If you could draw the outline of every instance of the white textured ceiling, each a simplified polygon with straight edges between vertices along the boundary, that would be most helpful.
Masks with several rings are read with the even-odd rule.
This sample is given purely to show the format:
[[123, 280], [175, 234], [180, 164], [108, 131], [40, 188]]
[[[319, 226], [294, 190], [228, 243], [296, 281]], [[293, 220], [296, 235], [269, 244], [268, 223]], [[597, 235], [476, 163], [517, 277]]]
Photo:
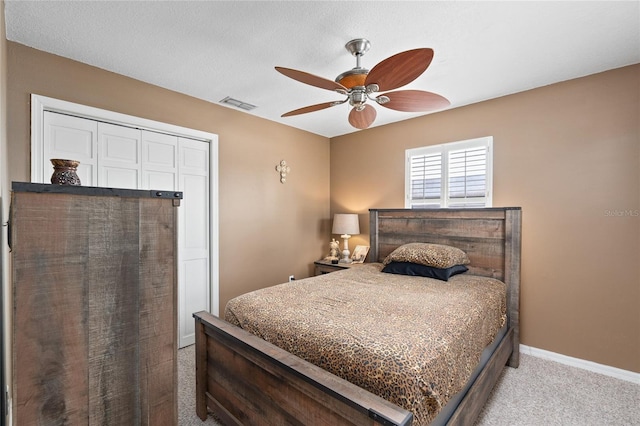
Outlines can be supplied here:
[[[342, 99], [341, 95], [297, 82], [276, 72], [274, 66], [293, 68], [330, 79], [355, 66], [355, 59], [343, 47], [348, 40], [361, 37], [369, 39], [373, 47], [362, 59], [362, 66], [369, 69], [382, 60], [401, 51], [422, 47], [434, 48], [435, 57], [427, 71], [404, 88], [431, 91], [448, 98], [453, 108], [640, 62], [640, 1], [634, 1], [541, 1], [486, 2], [430, 1], [417, 2], [379, 1], [174, 1], [27, 1], [5, 0], [6, 39], [215, 103], [228, 96], [257, 106], [250, 114], [329, 137], [357, 131], [348, 124], [348, 104], [293, 117], [281, 118], [282, 113], [305, 106]], [[376, 106], [378, 114], [374, 127], [424, 114], [403, 113]]]

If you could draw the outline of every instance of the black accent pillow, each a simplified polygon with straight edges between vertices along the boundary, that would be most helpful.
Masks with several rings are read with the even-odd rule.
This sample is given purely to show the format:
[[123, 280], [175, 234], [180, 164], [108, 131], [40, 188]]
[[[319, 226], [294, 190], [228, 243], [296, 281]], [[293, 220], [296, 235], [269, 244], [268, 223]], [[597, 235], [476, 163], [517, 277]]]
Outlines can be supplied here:
[[419, 276], [438, 279], [441, 280], [446, 281], [453, 276], [468, 271], [468, 268], [464, 265], [457, 265], [447, 268], [437, 268], [409, 262], [391, 262], [382, 268], [382, 272], [413, 276]]

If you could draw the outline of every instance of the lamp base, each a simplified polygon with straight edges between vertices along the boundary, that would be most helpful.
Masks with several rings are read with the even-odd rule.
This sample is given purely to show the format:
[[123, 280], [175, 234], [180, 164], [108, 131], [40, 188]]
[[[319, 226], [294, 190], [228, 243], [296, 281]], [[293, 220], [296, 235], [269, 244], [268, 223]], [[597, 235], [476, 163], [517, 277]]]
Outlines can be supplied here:
[[342, 257], [339, 261], [339, 263], [342, 263], [349, 264], [353, 262], [351, 258], [350, 257], [350, 251], [348, 250], [343, 250], [342, 253]]
[[352, 263], [352, 261], [350, 258], [350, 252], [348, 246], [348, 240], [351, 236], [347, 234], [340, 235], [342, 239], [343, 237], [344, 244], [342, 252], [342, 257], [339, 261], [339, 263]]

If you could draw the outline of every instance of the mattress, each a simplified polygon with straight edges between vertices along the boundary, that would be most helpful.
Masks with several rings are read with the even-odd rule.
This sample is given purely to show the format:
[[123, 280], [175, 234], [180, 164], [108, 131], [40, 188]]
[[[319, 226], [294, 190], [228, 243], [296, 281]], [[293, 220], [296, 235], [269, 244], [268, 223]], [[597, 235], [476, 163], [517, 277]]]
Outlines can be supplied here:
[[452, 397], [463, 389], [479, 362], [481, 353], [506, 322], [506, 285], [499, 280], [467, 274], [456, 275], [447, 282], [428, 278], [381, 273], [382, 265], [375, 263], [360, 265], [341, 271], [261, 289], [232, 299], [225, 308], [225, 320], [299, 357], [412, 412], [416, 426], [429, 424]]

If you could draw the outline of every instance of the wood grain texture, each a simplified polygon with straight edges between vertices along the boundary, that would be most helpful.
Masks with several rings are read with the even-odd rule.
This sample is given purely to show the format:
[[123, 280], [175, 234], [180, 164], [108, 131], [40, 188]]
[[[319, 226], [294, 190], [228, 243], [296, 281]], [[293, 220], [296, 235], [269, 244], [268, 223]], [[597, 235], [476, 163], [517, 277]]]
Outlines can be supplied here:
[[[194, 314], [197, 333], [197, 387], [198, 414], [204, 419], [206, 415], [205, 405], [229, 425], [265, 424], [266, 419], [276, 418], [280, 424], [351, 424], [360, 425], [383, 424], [387, 425], [410, 424], [411, 417], [403, 417], [404, 410], [389, 403], [326, 372], [261, 339], [204, 312]], [[471, 425], [484, 405], [507, 360], [515, 367], [518, 361], [521, 209], [517, 208], [494, 208], [490, 209], [449, 209], [427, 210], [389, 209], [370, 211], [370, 246], [369, 259], [380, 262], [396, 247], [409, 242], [428, 242], [452, 245], [465, 250], [471, 259], [470, 273], [501, 279], [507, 284], [508, 292], [507, 298], [509, 330], [478, 377], [446, 423], [450, 425]]]
[[207, 365], [207, 359], [208, 355], [207, 346], [207, 337], [205, 333], [205, 325], [194, 316], [196, 318], [195, 325], [195, 332], [196, 370], [195, 374], [196, 386], [196, 413], [201, 420], [205, 421], [207, 417], [207, 376], [208, 372]]
[[328, 90], [336, 91], [337, 90], [346, 91], [346, 88], [342, 85], [334, 81], [305, 72], [288, 68], [276, 66], [275, 69], [279, 72], [288, 77], [303, 83]]
[[421, 75], [429, 66], [433, 58], [434, 53], [432, 49], [428, 48], [420, 48], [401, 52], [383, 60], [372, 68], [365, 81], [365, 86], [371, 84], [377, 84], [379, 87], [379, 91], [386, 91], [395, 89], [403, 86], [411, 82]]
[[296, 109], [285, 113], [280, 116], [282, 117], [286, 117], [298, 115], [313, 112], [331, 107], [335, 105], [335, 102], [325, 102], [327, 103], [316, 104]]
[[128, 419], [140, 424], [139, 401], [140, 379], [137, 353], [139, 328], [137, 313], [139, 309], [138, 221], [139, 213], [137, 200], [132, 199], [90, 198], [79, 207], [89, 218], [89, 228], [77, 229], [74, 233], [60, 236], [60, 238], [79, 238], [87, 240], [90, 260], [87, 264], [87, 271], [84, 275], [88, 292], [85, 305], [88, 315], [88, 347], [89, 405], [90, 409], [89, 424], [121, 424]]
[[414, 112], [429, 111], [444, 108], [450, 105], [450, 103], [446, 98], [431, 92], [416, 90], [399, 90], [401, 91], [388, 92], [376, 97], [379, 98], [385, 95], [389, 100], [389, 101], [380, 105], [387, 108], [399, 111], [410, 112]]
[[14, 364], [14, 424], [69, 424], [105, 425], [110, 424], [177, 425], [177, 335], [175, 257], [176, 210], [169, 199], [101, 196], [58, 193], [21, 192], [13, 190], [11, 218], [13, 251], [14, 300], [13, 360]]
[[366, 129], [374, 122], [377, 115], [377, 112], [373, 106], [368, 104], [361, 110], [355, 107], [352, 108], [349, 114], [348, 119], [349, 123], [354, 127], [360, 129]]
[[59, 240], [58, 235], [74, 228], [89, 228], [89, 218], [78, 210], [79, 203], [66, 201], [62, 196], [52, 197], [45, 202], [35, 195], [16, 197], [14, 192], [12, 207], [12, 232], [14, 292], [13, 349], [13, 410], [16, 424], [83, 424], [89, 416], [88, 395], [88, 359], [86, 354], [89, 339], [87, 326], [88, 312], [85, 308], [87, 296], [84, 276], [89, 257], [87, 240], [82, 238]]
[[505, 213], [505, 226], [506, 230], [505, 241], [505, 277], [504, 281], [508, 284], [508, 296], [507, 303], [509, 328], [513, 330], [513, 350], [508, 365], [515, 368], [519, 367], [519, 346], [520, 342], [519, 319], [520, 300], [521, 254], [521, 243], [522, 213], [520, 210], [507, 210]]
[[178, 326], [177, 315], [177, 211], [173, 201], [158, 199], [146, 199], [140, 206], [140, 243], [139, 252], [140, 274], [140, 297], [138, 317], [139, 329], [140, 388], [141, 392], [141, 425], [176, 425], [178, 420], [177, 357]]

